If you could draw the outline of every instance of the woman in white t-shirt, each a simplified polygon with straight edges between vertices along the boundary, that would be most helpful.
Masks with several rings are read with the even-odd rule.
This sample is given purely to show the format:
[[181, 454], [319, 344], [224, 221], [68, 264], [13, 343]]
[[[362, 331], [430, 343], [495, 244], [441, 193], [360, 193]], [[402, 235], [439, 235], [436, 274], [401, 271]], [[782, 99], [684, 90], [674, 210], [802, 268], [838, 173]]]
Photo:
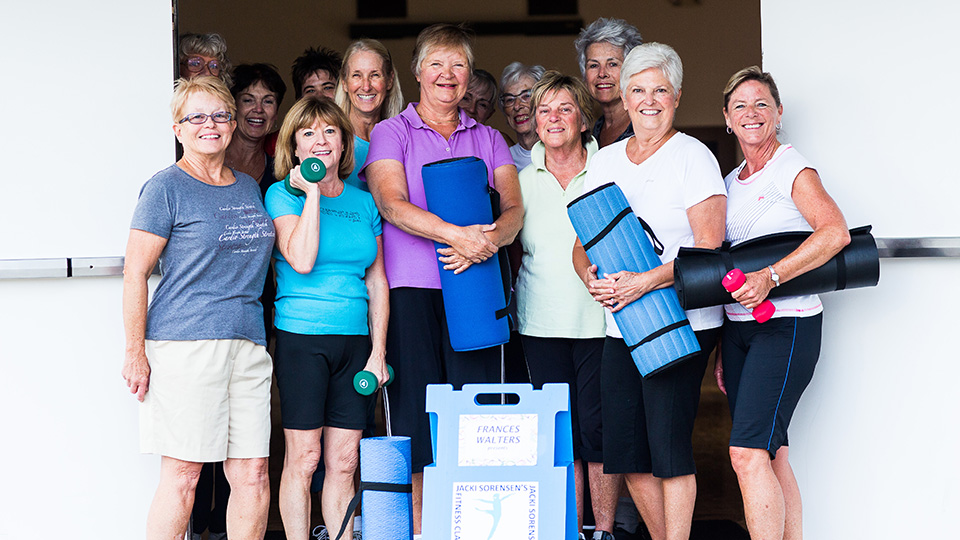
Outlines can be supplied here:
[[764, 301], [771, 289], [827, 262], [850, 242], [844, 215], [824, 188], [814, 167], [790, 145], [780, 143], [777, 137], [783, 110], [776, 84], [770, 75], [753, 66], [733, 74], [724, 91], [724, 115], [728, 131], [736, 135], [746, 160], [725, 178], [728, 195], [726, 237], [734, 244], [762, 236], [785, 231], [812, 231], [811, 235], [793, 252], [764, 269], [746, 274], [746, 284], [732, 294], [737, 303], [725, 306], [727, 318], [722, 335], [722, 363], [718, 357], [715, 375], [721, 388], [727, 394], [733, 420], [730, 447], [731, 462], [737, 474], [744, 501], [745, 515], [751, 538], [801, 538], [801, 504], [799, 488], [788, 461], [787, 428], [800, 396], [812, 377], [819, 354], [822, 304], [816, 294], [773, 299], [776, 311], [772, 319], [761, 325], [751, 317], [751, 310]]
[[702, 143], [673, 129], [673, 120], [680, 96], [682, 65], [677, 53], [667, 45], [648, 43], [636, 47], [626, 56], [619, 76], [623, 102], [636, 135], [599, 150], [590, 165], [584, 185], [584, 193], [613, 180], [622, 190], [635, 214], [647, 222], [663, 245], [662, 266], [640, 273], [621, 271], [598, 277], [579, 242], [574, 247], [574, 266], [594, 298], [606, 307], [607, 330], [601, 362], [601, 375], [604, 473], [623, 473], [628, 487], [653, 538], [688, 539], [696, 496], [695, 468], [691, 438], [706, 361], [718, 338], [723, 318], [720, 306], [686, 312], [700, 344], [702, 353], [647, 378], [641, 378], [612, 314], [646, 293], [673, 285], [673, 260], [681, 247], [717, 248], [723, 241], [726, 202], [725, 191], [717, 161]]

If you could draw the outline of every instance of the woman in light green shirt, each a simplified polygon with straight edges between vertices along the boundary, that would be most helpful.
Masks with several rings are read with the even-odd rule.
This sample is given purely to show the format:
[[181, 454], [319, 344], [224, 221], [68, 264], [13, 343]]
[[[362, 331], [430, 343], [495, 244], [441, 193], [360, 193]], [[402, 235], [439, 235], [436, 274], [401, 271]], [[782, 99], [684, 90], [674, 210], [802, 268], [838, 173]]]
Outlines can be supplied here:
[[571, 252], [576, 236], [566, 212], [566, 205], [581, 194], [588, 163], [598, 147], [588, 128], [592, 125], [592, 97], [579, 79], [548, 71], [532, 90], [531, 104], [539, 140], [532, 148], [532, 164], [521, 172], [520, 181], [525, 217], [519, 236], [522, 247], [522, 259], [516, 289], [519, 326], [531, 381], [538, 389], [545, 383], [569, 383], [579, 525], [582, 526], [583, 498], [583, 461], [587, 462], [596, 529], [594, 539], [611, 539], [619, 481], [619, 476], [603, 474], [600, 399], [600, 361], [605, 331], [603, 308], [589, 294], [572, 266]]

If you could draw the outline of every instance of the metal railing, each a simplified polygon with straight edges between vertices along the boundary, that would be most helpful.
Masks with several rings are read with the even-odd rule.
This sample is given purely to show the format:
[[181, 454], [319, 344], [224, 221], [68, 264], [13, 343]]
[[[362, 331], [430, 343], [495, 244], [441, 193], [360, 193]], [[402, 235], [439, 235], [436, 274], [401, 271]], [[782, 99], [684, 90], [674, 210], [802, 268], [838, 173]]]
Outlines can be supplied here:
[[[0, 280], [11, 279], [26, 279], [117, 276], [122, 275], [124, 257], [75, 257], [69, 258], [14, 259], [0, 260]], [[880, 259], [898, 258], [953, 258], [960, 257], [960, 237], [913, 237], [909, 238], [876, 238]], [[154, 274], [159, 274], [159, 268], [154, 268]]]

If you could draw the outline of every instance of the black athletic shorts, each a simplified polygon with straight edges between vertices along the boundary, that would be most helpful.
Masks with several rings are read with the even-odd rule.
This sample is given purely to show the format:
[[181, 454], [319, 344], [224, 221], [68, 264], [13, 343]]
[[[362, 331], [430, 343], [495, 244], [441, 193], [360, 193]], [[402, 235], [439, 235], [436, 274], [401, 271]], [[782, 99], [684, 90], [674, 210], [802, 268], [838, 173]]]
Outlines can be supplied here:
[[607, 337], [604, 344], [601, 373], [603, 428], [603, 460], [605, 473], [651, 473], [658, 478], [669, 478], [696, 473], [692, 444], [692, 434], [700, 397], [700, 389], [709, 355], [714, 348], [720, 333], [720, 327], [695, 332], [702, 352], [643, 380], [623, 339]]
[[362, 396], [354, 390], [353, 381], [355, 374], [364, 368], [371, 352], [371, 343], [368, 335], [306, 335], [287, 332], [277, 329], [274, 359], [274, 371], [279, 386], [282, 424], [285, 429], [310, 430], [325, 426], [361, 430], [366, 427], [368, 412], [373, 405], [374, 396]]
[[733, 422], [729, 446], [748, 448], [767, 449], [772, 460], [780, 447], [788, 445], [787, 430], [801, 395], [811, 380], [819, 357], [821, 341], [822, 313], [812, 317], [795, 317], [774, 318], [762, 324], [753, 321], [739, 322], [725, 321], [721, 346], [724, 381]]
[[600, 367], [604, 338], [581, 339], [565, 338], [547, 338], [522, 335], [523, 345], [531, 381], [536, 389], [540, 389], [546, 383], [568, 383], [570, 390], [570, 410], [572, 422], [574, 460], [582, 459], [588, 462], [601, 463], [603, 459], [602, 448], [602, 435]]

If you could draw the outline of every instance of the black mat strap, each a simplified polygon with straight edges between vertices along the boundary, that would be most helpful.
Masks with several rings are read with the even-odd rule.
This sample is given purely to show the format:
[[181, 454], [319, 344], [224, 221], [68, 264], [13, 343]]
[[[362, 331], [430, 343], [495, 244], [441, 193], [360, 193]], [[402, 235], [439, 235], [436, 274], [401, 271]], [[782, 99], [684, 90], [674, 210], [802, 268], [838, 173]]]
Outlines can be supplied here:
[[357, 492], [350, 502], [340, 529], [335, 540], [340, 540], [348, 524], [352, 518], [361, 500], [363, 491], [374, 491], [404, 493], [412, 493], [412, 484], [402, 484], [371, 482], [365, 482], [361, 481]]
[[632, 209], [629, 207], [625, 208], [612, 219], [595, 237], [584, 244], [583, 245], [584, 251], [588, 250], [600, 241], [619, 224], [621, 220], [632, 213]]
[[641, 226], [651, 239], [655, 253], [659, 256], [663, 254], [664, 250], [664, 247], [661, 241], [658, 239], [653, 230], [641, 217], [637, 216], [637, 218]]
[[628, 347], [628, 351], [631, 352], [642, 345], [655, 339], [665, 334], [682, 327], [690, 325], [689, 320], [686, 319], [673, 323], [662, 328], [650, 334], [634, 345]]
[[722, 262], [725, 268], [725, 275], [727, 274], [735, 268], [730, 250], [728, 249], [721, 248], [719, 252]]
[[374, 491], [400, 493], [412, 493], [412, 484], [402, 484], [373, 482], [361, 482], [359, 491]]
[[835, 256], [837, 267], [837, 290], [845, 290], [847, 283], [847, 268], [844, 251], [842, 250]]

